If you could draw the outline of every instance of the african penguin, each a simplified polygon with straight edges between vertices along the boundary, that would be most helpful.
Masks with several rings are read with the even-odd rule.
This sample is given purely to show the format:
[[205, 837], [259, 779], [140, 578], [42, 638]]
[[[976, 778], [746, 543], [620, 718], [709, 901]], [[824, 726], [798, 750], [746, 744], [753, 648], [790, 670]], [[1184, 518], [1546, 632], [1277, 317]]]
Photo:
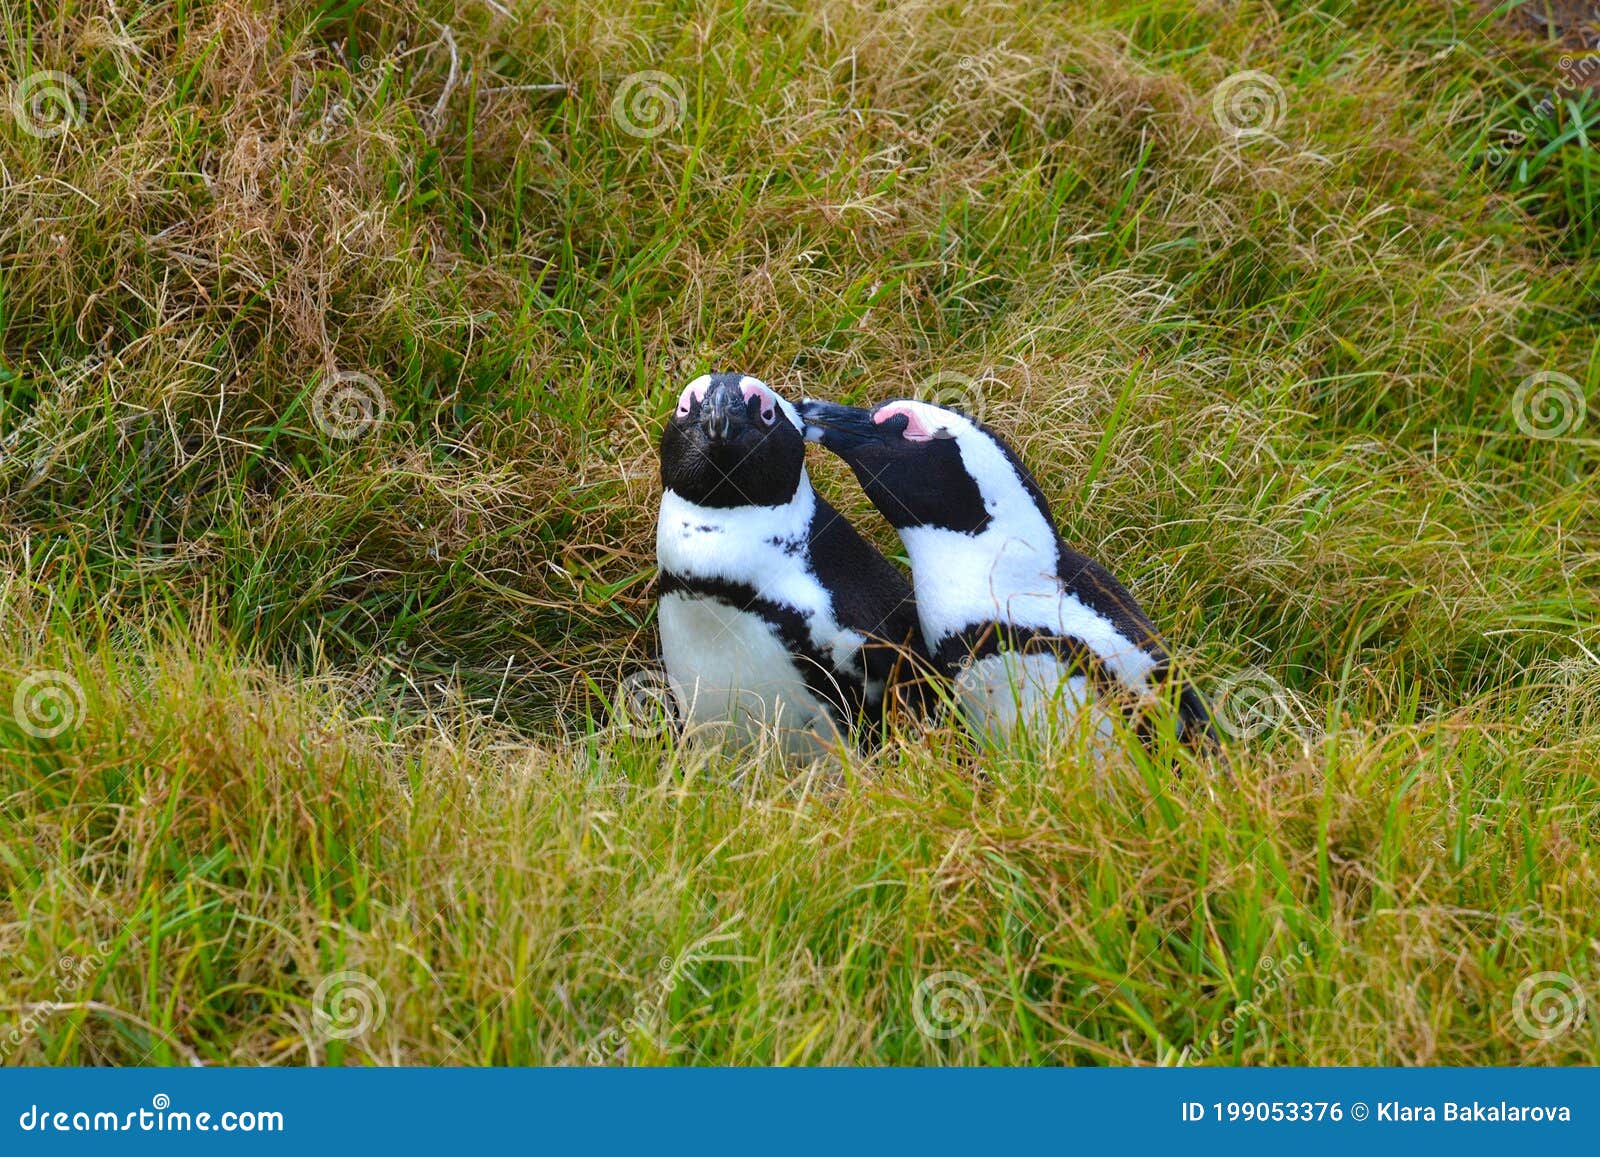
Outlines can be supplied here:
[[[908, 553], [924, 643], [940, 671], [954, 679], [960, 709], [981, 732], [994, 733], [1067, 711], [1072, 718], [1088, 708], [1100, 734], [1111, 732], [1106, 703], [1146, 704], [1171, 674], [1171, 661], [1151, 622], [1132, 596], [1106, 569], [1062, 542], [1039, 486], [1012, 449], [992, 430], [958, 412], [911, 399], [886, 402], [869, 410], [808, 400], [799, 407], [808, 436], [846, 460], [875, 506], [897, 530]], [[1206, 699], [1187, 683], [1178, 690], [1178, 725], [1185, 739], [1217, 738]]]
[[805, 468], [803, 427], [795, 407], [752, 376], [720, 373], [698, 377], [683, 390], [660, 440], [662, 496], [658, 522], [659, 627], [668, 683], [691, 734], [712, 734], [727, 746], [744, 747], [775, 727], [786, 755], [806, 760], [824, 753], [860, 720], [863, 734], [882, 719], [888, 686], [912, 686], [911, 671], [926, 669], [909, 582], [812, 488]]

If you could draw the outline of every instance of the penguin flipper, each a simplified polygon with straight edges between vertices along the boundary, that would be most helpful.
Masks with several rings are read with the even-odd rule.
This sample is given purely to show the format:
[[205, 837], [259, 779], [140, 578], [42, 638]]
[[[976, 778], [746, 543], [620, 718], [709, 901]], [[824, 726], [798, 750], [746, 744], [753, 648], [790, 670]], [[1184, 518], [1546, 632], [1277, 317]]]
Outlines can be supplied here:
[[1181, 689], [1178, 700], [1178, 715], [1182, 725], [1182, 738], [1189, 744], [1210, 743], [1220, 748], [1222, 741], [1215, 724], [1215, 720], [1209, 704], [1203, 694], [1191, 683], [1185, 682]]

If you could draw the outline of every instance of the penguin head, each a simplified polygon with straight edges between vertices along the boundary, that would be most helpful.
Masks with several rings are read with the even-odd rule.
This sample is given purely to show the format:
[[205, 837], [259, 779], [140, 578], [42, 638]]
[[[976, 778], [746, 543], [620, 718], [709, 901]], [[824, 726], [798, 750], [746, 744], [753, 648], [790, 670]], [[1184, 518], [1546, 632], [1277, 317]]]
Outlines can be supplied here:
[[734, 373], [720, 373], [701, 376], [686, 386], [664, 428], [660, 445], [662, 486], [692, 502], [709, 507], [769, 506], [786, 504], [794, 497], [804, 476], [804, 433], [796, 408], [756, 378]]
[[805, 399], [799, 409], [809, 441], [817, 441], [848, 463], [872, 503], [898, 531], [930, 526], [967, 534], [981, 534], [996, 514], [1022, 501], [1038, 510], [1043, 502], [1036, 485], [1008, 446], [988, 428], [958, 411], [914, 400], [898, 399], [865, 409]]

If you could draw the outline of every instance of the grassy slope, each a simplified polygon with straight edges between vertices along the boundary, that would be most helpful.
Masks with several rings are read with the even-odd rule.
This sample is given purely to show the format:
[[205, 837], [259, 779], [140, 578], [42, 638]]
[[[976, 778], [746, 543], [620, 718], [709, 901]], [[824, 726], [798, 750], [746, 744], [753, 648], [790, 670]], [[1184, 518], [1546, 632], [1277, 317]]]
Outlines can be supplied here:
[[[1597, 382], [1587, 146], [1491, 148], [1548, 87], [1553, 55], [1448, 6], [1158, 3], [821, 5], [520, 5], [514, 20], [485, 5], [197, 3], [1, 5], [0, 74], [67, 71], [86, 93], [85, 123], [45, 140], [0, 121], [0, 700], [37, 671], [71, 670], [85, 697], [76, 726], [43, 739], [0, 710], [0, 943], [15, 1062], [580, 1062], [598, 1040], [630, 1060], [779, 1063], [1162, 1062], [1193, 1044], [1214, 1063], [1600, 1061], [1600, 1015], [1543, 1042], [1516, 1027], [1514, 992], [1532, 972], [1562, 971], [1600, 1000], [1593, 918], [1600, 862], [1596, 417], [1561, 439], [1530, 439], [1513, 420], [1514, 387], [1540, 369]], [[1069, 533], [1125, 577], [1210, 685], [1256, 667], [1278, 682], [1275, 727], [1235, 748], [1236, 783], [1129, 763], [1110, 791], [1067, 754], [1021, 753], [983, 779], [957, 735], [897, 743], [838, 782], [748, 774], [613, 725], [602, 698], [650, 656], [654, 430], [683, 379], [716, 365], [843, 400], [904, 394], [935, 373], [1020, 443]], [[1211, 91], [1240, 68], [1271, 72], [1287, 95], [1276, 133], [1236, 140], [1217, 124]], [[319, 430], [311, 402], [329, 374], [360, 372], [382, 387], [385, 421], [354, 441]], [[671, 72], [686, 95], [681, 121], [649, 140], [622, 131], [611, 99], [639, 69]], [[954, 970], [983, 1012], [949, 1040], [917, 1030], [918, 982]], [[326, 1032], [327, 977], [349, 969], [372, 978], [385, 1015], [349, 1040]], [[840, 471], [818, 461], [820, 482], [866, 527], [877, 527]], [[695, 957], [658, 1000], [659, 957]]]

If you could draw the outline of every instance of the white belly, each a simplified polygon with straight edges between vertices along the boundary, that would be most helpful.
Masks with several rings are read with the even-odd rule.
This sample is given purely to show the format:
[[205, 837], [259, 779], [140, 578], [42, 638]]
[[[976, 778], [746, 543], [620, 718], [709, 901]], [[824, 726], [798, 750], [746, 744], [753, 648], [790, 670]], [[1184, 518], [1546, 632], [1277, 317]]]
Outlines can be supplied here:
[[1074, 673], [1053, 654], [1002, 652], [980, 658], [955, 677], [955, 699], [966, 721], [979, 734], [998, 741], [1022, 728], [1044, 741], [1075, 732], [1078, 728], [1091, 728], [1097, 737], [1110, 739], [1115, 733], [1110, 717], [1096, 707], [1086, 676]]
[[663, 655], [669, 682], [690, 735], [732, 748], [750, 748], [774, 737], [786, 755], [808, 760], [825, 754], [841, 741], [828, 708], [807, 687], [788, 648], [763, 618], [718, 601], [675, 591], [661, 597], [658, 615]]

